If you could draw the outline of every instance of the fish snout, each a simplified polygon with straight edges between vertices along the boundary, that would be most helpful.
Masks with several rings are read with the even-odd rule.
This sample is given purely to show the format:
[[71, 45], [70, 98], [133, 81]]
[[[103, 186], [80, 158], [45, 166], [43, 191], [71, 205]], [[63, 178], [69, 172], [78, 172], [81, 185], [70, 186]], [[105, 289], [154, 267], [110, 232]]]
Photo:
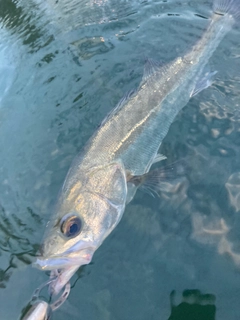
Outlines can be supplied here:
[[41, 245], [40, 243], [36, 256], [43, 256], [44, 250], [45, 245], [42, 243]]
[[56, 242], [55, 238], [53, 238], [49, 239], [46, 243], [46, 241], [40, 244], [38, 249], [37, 256], [43, 257], [48, 255], [51, 254], [52, 248], [54, 248], [54, 247], [56, 243]]

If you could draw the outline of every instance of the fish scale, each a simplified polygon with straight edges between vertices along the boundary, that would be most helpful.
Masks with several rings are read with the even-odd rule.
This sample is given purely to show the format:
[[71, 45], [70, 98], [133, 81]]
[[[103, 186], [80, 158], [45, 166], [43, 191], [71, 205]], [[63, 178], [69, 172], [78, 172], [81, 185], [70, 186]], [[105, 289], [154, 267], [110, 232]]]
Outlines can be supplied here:
[[95, 134], [89, 142], [85, 150], [85, 155], [80, 167], [85, 169], [90, 166], [97, 166], [121, 159], [126, 170], [130, 171], [132, 175], [140, 175], [146, 173], [149, 169], [155, 156], [175, 117], [178, 113], [188, 102], [195, 88], [198, 79], [201, 79], [206, 65], [212, 54], [225, 35], [232, 28], [233, 20], [231, 16], [226, 16], [214, 15], [208, 27], [203, 35], [191, 51], [167, 65], [162, 67], [150, 66], [152, 74], [143, 77], [143, 80], [137, 92], [129, 98], [127, 102], [119, 106], [111, 116]]

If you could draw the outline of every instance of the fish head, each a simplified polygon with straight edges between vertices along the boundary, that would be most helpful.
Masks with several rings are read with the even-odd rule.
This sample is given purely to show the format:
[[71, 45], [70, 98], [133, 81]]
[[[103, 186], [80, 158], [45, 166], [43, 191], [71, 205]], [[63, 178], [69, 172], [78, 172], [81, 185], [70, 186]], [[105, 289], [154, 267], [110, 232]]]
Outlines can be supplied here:
[[71, 169], [67, 177], [58, 200], [55, 213], [52, 220], [48, 224], [43, 243], [40, 250], [40, 255], [35, 262], [35, 266], [44, 270], [61, 270], [61, 275], [67, 275], [61, 277], [61, 288], [68, 281], [74, 271], [75, 271], [82, 265], [90, 263], [93, 254], [103, 241], [117, 225], [121, 218], [124, 211], [127, 194], [127, 188], [125, 172], [121, 162], [115, 162], [102, 167], [92, 168], [83, 174], [81, 170], [77, 168]]

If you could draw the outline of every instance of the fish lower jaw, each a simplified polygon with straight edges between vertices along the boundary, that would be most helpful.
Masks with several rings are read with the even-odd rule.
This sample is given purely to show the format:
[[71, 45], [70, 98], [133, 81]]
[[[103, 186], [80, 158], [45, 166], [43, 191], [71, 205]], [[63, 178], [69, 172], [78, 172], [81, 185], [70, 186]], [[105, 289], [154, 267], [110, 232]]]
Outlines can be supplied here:
[[92, 255], [91, 253], [87, 253], [78, 257], [78, 256], [71, 257], [67, 256], [55, 256], [47, 258], [37, 258], [37, 259], [33, 265], [35, 267], [42, 270], [49, 270], [64, 269], [66, 268], [76, 266], [74, 267], [79, 267], [90, 263], [92, 259]]

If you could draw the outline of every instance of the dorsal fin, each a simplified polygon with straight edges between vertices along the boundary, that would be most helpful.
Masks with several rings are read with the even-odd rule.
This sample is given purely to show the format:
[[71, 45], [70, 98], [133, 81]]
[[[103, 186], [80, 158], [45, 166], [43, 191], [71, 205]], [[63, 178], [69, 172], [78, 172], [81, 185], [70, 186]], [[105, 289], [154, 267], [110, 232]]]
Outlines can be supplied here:
[[[150, 58], [146, 58], [145, 60], [144, 73], [142, 80], [139, 87], [140, 87], [149, 80], [154, 73], [159, 72], [163, 72], [163, 74], [165, 70], [165, 66], [161, 63], [155, 60]], [[138, 90], [139, 89], [135, 89], [127, 92], [121, 99], [115, 107], [110, 112], [102, 122], [99, 126], [100, 127], [102, 126], [115, 114], [125, 105], [127, 101], [133, 97]]]
[[118, 103], [109, 113], [104, 119], [100, 125], [100, 127], [104, 125], [109, 119], [121, 109], [130, 98], [132, 98], [132, 97], [136, 92], [136, 90], [131, 90], [129, 91], [122, 97]]
[[164, 74], [166, 70], [166, 65], [164, 65], [160, 62], [150, 58], [146, 58], [144, 68], [144, 72], [142, 80], [140, 84], [140, 87], [146, 83], [151, 79], [152, 75], [153, 75], [156, 73], [160, 73]]
[[149, 58], [147, 58], [144, 66], [144, 70], [143, 81], [145, 81], [151, 76], [155, 73], [159, 71], [163, 65], [159, 62], [153, 59]]

